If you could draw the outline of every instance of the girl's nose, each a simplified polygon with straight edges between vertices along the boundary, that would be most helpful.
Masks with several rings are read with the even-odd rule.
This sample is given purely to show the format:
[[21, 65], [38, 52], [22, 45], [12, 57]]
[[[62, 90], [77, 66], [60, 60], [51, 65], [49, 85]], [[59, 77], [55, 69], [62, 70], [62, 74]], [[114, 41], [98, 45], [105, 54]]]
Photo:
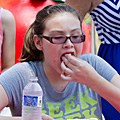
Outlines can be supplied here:
[[68, 40], [63, 44], [63, 48], [73, 48], [74, 46], [72, 42], [71, 43], [70, 39], [66, 39]]

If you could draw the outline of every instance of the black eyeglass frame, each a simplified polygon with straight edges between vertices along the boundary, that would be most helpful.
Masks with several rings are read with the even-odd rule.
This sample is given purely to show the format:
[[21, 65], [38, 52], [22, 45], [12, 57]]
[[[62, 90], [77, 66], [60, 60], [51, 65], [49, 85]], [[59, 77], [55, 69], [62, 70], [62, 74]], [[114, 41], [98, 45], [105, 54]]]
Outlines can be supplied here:
[[38, 35], [42, 38], [44, 38], [50, 42], [50, 43], [55, 44], [61, 44], [65, 43], [69, 38], [71, 42], [74, 43], [81, 43], [85, 41], [85, 36], [82, 32], [82, 35], [80, 35], [81, 37], [81, 42], [72, 42], [71, 37], [74, 37], [72, 36], [68, 36], [70, 37], [65, 36], [66, 39], [65, 40], [63, 43], [55, 43], [52, 41], [53, 40], [51, 39], [56, 37], [51, 37], [43, 35]]

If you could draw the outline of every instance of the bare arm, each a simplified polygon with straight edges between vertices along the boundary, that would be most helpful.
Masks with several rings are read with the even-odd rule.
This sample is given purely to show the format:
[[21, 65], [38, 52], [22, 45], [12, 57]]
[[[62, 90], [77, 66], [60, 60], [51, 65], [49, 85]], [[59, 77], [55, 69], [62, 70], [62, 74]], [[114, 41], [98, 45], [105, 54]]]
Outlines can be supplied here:
[[1, 18], [2, 22], [3, 34], [4, 32], [3, 41], [2, 48], [1, 52], [2, 50], [1, 57], [1, 71], [3, 72], [10, 67], [15, 64], [15, 32], [16, 34], [15, 22], [14, 15], [13, 17], [12, 13], [7, 10], [3, 9]]
[[65, 4], [69, 5], [75, 9], [80, 13], [81, 20], [83, 20], [85, 15], [87, 14], [85, 13], [89, 13], [97, 6], [102, 2], [105, 0], [66, 0], [65, 3]]
[[0, 111], [5, 107], [7, 106], [9, 102], [8, 97], [6, 93], [6, 92], [1, 84], [0, 85]]
[[85, 13], [88, 13], [91, 8], [92, 2], [91, 1], [93, 0], [66, 0], [65, 3], [66, 4], [72, 7], [77, 10], [80, 14], [81, 20], [83, 20], [85, 15], [87, 14]]
[[97, 74], [95, 79], [95, 77], [93, 78], [94, 82], [94, 83], [89, 84], [90, 88], [92, 89], [97, 93], [104, 98], [110, 103], [120, 112], [120, 76], [117, 74], [115, 74], [111, 81], [112, 82], [109, 82], [102, 77], [98, 75], [97, 77]]

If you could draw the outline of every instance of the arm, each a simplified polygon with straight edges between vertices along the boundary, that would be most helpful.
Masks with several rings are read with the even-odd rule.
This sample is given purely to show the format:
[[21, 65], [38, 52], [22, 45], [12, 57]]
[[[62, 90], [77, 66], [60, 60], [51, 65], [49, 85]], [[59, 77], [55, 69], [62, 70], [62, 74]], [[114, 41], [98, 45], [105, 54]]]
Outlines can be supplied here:
[[[109, 82], [102, 77], [98, 75], [98, 78], [96, 74], [96, 78], [93, 78], [94, 82], [94, 86], [93, 84], [88, 85], [92, 88], [90, 89], [92, 89], [97, 93], [104, 98], [110, 103], [120, 112], [120, 76], [116, 73], [113, 77], [110, 82]], [[97, 82], [96, 80], [97, 78]]]
[[91, 8], [92, 4], [92, 0], [66, 0], [65, 3], [66, 4], [72, 7], [78, 11], [80, 13], [81, 21], [83, 20], [85, 15], [87, 14], [85, 13], [88, 13]]
[[[70, 55], [66, 55], [63, 59], [64, 62], [62, 62], [61, 67], [64, 73], [70, 76], [66, 76], [63, 74], [61, 74], [62, 79], [65, 80], [77, 82], [85, 85], [89, 87], [94, 91], [104, 98], [109, 102], [120, 112], [120, 76], [116, 73], [113, 77], [110, 82], [109, 82], [95, 71], [95, 69], [89, 64], [85, 61]], [[67, 68], [66, 66], [67, 64]]]
[[2, 85], [0, 83], [0, 111], [5, 107], [7, 106], [9, 102], [7, 94], [4, 89]]
[[85, 15], [87, 14], [85, 13], [89, 13], [102, 2], [105, 0], [67, 0], [64, 2], [68, 5], [69, 5], [75, 9], [80, 13], [81, 20], [83, 20]]
[[3, 34], [4, 34], [3, 39], [2, 49], [1, 52], [2, 50], [1, 57], [1, 71], [3, 72], [10, 67], [15, 64], [15, 31], [16, 33], [15, 22], [14, 17], [11, 12], [10, 12], [7, 10], [3, 9], [1, 18], [2, 22]]

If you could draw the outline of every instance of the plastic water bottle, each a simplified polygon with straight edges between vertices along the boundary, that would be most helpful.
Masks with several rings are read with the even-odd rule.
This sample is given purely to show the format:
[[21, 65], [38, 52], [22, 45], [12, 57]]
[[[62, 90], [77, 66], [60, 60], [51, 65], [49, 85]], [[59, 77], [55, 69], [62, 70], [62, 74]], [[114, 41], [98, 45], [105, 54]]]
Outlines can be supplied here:
[[25, 87], [23, 91], [23, 95], [22, 108], [22, 120], [41, 120], [42, 106], [42, 100], [43, 92], [41, 86], [37, 83], [38, 79], [37, 77], [32, 77], [34, 76], [30, 77], [30, 81]]

